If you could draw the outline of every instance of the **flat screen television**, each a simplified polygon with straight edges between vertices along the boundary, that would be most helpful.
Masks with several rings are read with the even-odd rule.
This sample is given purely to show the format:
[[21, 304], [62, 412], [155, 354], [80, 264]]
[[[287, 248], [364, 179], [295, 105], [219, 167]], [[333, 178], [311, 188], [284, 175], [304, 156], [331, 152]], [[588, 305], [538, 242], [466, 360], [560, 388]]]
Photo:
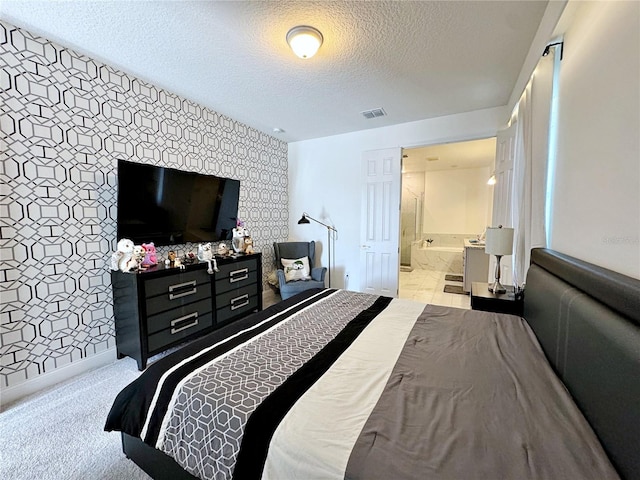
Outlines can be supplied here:
[[232, 179], [120, 160], [118, 164], [117, 225], [117, 239], [127, 238], [136, 243], [154, 242], [158, 246], [188, 243], [213, 242], [232, 238], [232, 230], [236, 225], [239, 197], [240, 181]]

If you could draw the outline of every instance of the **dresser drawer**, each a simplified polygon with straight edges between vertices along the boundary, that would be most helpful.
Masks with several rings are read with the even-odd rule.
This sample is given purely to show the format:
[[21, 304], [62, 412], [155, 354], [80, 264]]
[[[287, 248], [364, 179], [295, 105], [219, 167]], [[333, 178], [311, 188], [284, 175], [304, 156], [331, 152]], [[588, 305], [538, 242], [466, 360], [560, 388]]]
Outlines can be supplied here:
[[222, 303], [222, 299], [219, 297], [219, 302], [217, 303], [216, 320], [216, 325], [220, 326], [227, 321], [244, 313], [251, 312], [258, 308], [258, 295], [251, 295], [250, 292], [246, 292], [236, 295], [231, 295], [226, 303]]
[[144, 284], [146, 298], [161, 295], [171, 296], [173, 299], [189, 295], [191, 290], [197, 285], [205, 284], [209, 284], [211, 280], [209, 274], [203, 269], [198, 270], [187, 271], [172, 275], [163, 276], [163, 277], [146, 280]]
[[216, 298], [216, 308], [220, 309], [224, 307], [229, 307], [233, 310], [240, 308], [241, 304], [245, 302], [249, 297], [256, 296], [258, 292], [257, 284], [253, 284], [248, 286], [230, 291], [222, 294], [218, 294]]
[[199, 301], [181, 306], [158, 314], [156, 315], [148, 316], [146, 320], [147, 324], [147, 332], [150, 334], [175, 326], [176, 323], [181, 323], [179, 320], [185, 317], [190, 316], [196, 313], [200, 316], [212, 312], [212, 302], [210, 297]]
[[216, 284], [215, 282], [216, 296], [226, 292], [242, 288], [246, 286], [257, 284], [258, 279], [256, 270], [248, 271], [246, 266], [242, 268], [233, 270], [231, 273], [238, 272], [233, 276], [228, 276], [220, 279], [216, 275]]
[[178, 286], [184, 285], [184, 287], [177, 288], [168, 293], [154, 297], [146, 297], [146, 313], [148, 317], [152, 316], [164, 311], [171, 310], [185, 306], [202, 300], [211, 298], [211, 287], [210, 283], [202, 284], [194, 284], [190, 281], [179, 284], [174, 284]]
[[246, 273], [257, 270], [257, 261], [254, 259], [249, 259], [247, 260], [237, 261], [235, 262], [224, 264], [219, 265], [219, 271], [215, 274], [216, 280], [219, 280], [227, 278], [231, 279], [241, 277]]
[[169, 328], [150, 335], [148, 337], [148, 348], [150, 353], [161, 349], [175, 342], [185, 338], [195, 333], [212, 327], [213, 323], [211, 312], [201, 315], [195, 312], [186, 318], [181, 318], [174, 319], [174, 325]]

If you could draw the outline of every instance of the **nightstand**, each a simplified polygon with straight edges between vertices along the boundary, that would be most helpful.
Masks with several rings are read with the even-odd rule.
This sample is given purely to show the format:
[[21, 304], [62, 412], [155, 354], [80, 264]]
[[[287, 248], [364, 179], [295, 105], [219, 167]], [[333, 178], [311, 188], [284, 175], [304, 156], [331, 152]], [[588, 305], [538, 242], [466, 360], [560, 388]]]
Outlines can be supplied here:
[[494, 294], [488, 290], [488, 283], [478, 282], [472, 282], [471, 293], [471, 309], [477, 310], [511, 314], [521, 316], [523, 315], [523, 298], [516, 299], [514, 293], [514, 288], [511, 286], [506, 286], [507, 292], [500, 294]]

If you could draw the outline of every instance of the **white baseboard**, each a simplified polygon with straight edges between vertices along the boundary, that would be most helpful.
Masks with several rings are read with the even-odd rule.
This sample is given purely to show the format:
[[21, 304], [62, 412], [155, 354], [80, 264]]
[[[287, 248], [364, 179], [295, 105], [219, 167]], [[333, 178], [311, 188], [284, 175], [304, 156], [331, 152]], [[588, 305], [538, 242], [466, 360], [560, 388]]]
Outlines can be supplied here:
[[109, 364], [115, 362], [117, 358], [116, 353], [116, 348], [110, 349], [77, 362], [72, 363], [47, 374], [41, 375], [33, 379], [12, 387], [4, 388], [0, 389], [0, 411], [7, 405], [27, 396], [45, 389], [84, 373]]

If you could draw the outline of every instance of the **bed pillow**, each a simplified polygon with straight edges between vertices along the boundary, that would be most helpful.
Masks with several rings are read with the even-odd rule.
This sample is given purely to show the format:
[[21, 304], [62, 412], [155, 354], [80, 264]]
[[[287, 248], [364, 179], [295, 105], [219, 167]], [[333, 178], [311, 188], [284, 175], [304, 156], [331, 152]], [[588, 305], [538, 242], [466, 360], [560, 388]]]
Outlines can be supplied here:
[[307, 256], [297, 259], [289, 259], [281, 258], [281, 262], [283, 266], [285, 276], [285, 280], [288, 282], [294, 280], [310, 280], [310, 270], [308, 257]]

